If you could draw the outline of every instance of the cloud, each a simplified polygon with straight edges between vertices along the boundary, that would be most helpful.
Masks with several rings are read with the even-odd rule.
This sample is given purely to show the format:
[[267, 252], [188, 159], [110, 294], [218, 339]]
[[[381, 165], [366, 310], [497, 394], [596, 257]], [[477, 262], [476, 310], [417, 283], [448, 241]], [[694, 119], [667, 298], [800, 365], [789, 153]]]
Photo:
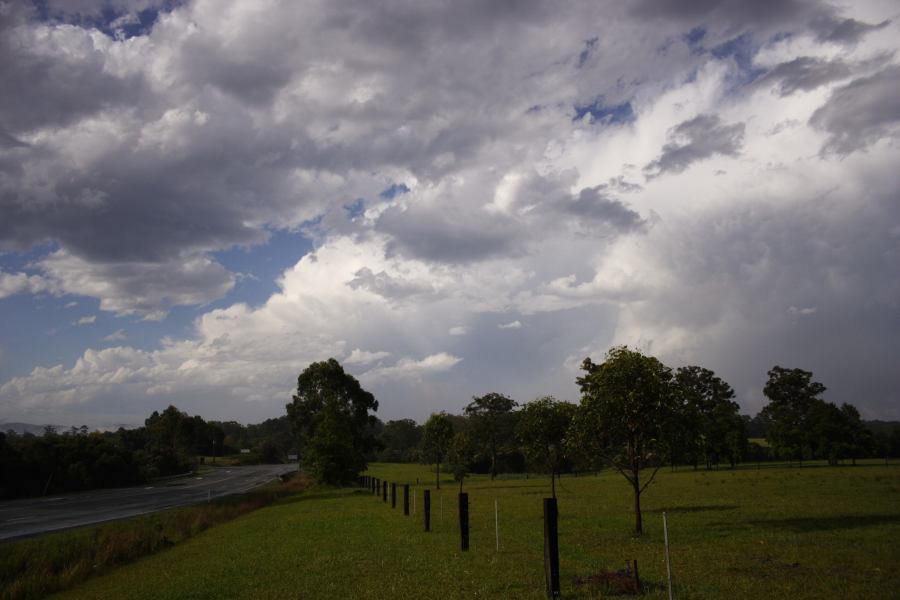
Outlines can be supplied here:
[[829, 137], [822, 147], [821, 152], [843, 155], [865, 148], [880, 139], [896, 135], [900, 121], [900, 96], [896, 92], [900, 83], [900, 66], [890, 66], [873, 75], [856, 79], [834, 91], [823, 106], [816, 110], [810, 119], [811, 125], [828, 133]]
[[498, 329], [520, 329], [522, 326], [522, 322], [515, 320], [507, 323], [498, 324]]
[[[461, 410], [470, 396], [500, 390], [521, 400], [547, 393], [575, 400], [577, 365], [587, 354], [599, 359], [612, 343], [637, 343], [673, 365], [707, 364], [733, 384], [747, 413], [761, 408], [761, 377], [774, 363], [811, 367], [836, 400], [859, 401], [865, 413], [886, 415], [900, 403], [889, 375], [897, 297], [896, 170], [895, 58], [898, 25], [884, 4], [864, 2], [840, 9], [818, 2], [572, 2], [558, 8], [539, 2], [346, 4], [195, 2], [168, 5], [150, 27], [133, 21], [141, 3], [49, 2], [49, 20], [19, 8], [0, 17], [4, 86], [0, 93], [0, 294], [70, 294], [97, 299], [101, 311], [140, 318], [196, 317], [189, 325], [142, 323], [142, 347], [66, 349], [58, 366], [4, 373], [0, 410], [21, 415], [111, 415], [135, 423], [170, 402], [199, 415], [250, 421], [282, 414], [299, 372], [311, 362], [336, 356], [380, 398], [382, 418], [424, 418], [436, 409]], [[283, 231], [300, 232], [315, 250], [279, 243]], [[14, 299], [4, 304], [5, 319], [35, 318]], [[877, 358], [866, 363], [863, 352], [833, 353], [836, 338], [843, 348], [876, 348]], [[497, 325], [526, 322], [512, 335]], [[83, 347], [98, 336], [81, 329]]]
[[73, 325], [79, 326], [84, 325], [91, 324], [95, 323], [96, 319], [96, 315], [91, 315], [89, 316], [82, 317], [77, 320], [73, 322]]
[[840, 59], [831, 60], [807, 56], [803, 56], [777, 65], [763, 77], [756, 81], [756, 85], [764, 85], [777, 82], [779, 91], [783, 97], [799, 91], [809, 91], [833, 81], [849, 78], [854, 72], [853, 67]]
[[399, 300], [420, 295], [434, 293], [433, 288], [426, 282], [418, 282], [406, 280], [389, 275], [383, 271], [375, 274], [367, 266], [354, 273], [354, 278], [347, 284], [353, 289], [365, 289], [388, 299]]
[[5, 298], [20, 293], [28, 293], [32, 294], [49, 293], [59, 296], [59, 287], [52, 281], [39, 275], [30, 275], [21, 272], [11, 273], [0, 271], [0, 299]]
[[118, 329], [113, 333], [104, 337], [102, 341], [108, 342], [124, 341], [127, 337], [124, 329]]
[[430, 355], [420, 360], [408, 358], [402, 359], [392, 366], [376, 368], [362, 375], [367, 380], [402, 379], [416, 379], [428, 375], [448, 371], [463, 359], [444, 352]]
[[380, 361], [385, 358], [389, 357], [392, 353], [383, 351], [375, 352], [364, 351], [357, 348], [352, 351], [349, 356], [348, 356], [343, 359], [343, 363], [351, 365], [364, 365]]
[[743, 144], [745, 129], [743, 122], [725, 126], [717, 115], [699, 115], [691, 119], [680, 123], [669, 132], [669, 141], [663, 146], [661, 156], [646, 165], [643, 170], [649, 179], [667, 173], [679, 173], [684, 171], [692, 164], [718, 155], [729, 156], [738, 156]]
[[816, 21], [813, 25], [818, 31], [818, 41], [848, 44], [854, 44], [870, 33], [887, 27], [891, 21], [885, 20], [875, 24], [865, 23], [852, 18], [827, 18]]
[[100, 309], [122, 315], [136, 314], [152, 320], [163, 318], [169, 307], [207, 303], [220, 297], [233, 287], [235, 278], [220, 265], [205, 256], [183, 256], [178, 259], [161, 263], [143, 262], [125, 262], [103, 263], [92, 262], [60, 249], [37, 264], [60, 291], [71, 294], [100, 298]]
[[814, 314], [818, 311], [816, 307], [807, 307], [799, 308], [793, 305], [788, 308], [788, 312], [793, 315], [804, 316], [809, 316]]

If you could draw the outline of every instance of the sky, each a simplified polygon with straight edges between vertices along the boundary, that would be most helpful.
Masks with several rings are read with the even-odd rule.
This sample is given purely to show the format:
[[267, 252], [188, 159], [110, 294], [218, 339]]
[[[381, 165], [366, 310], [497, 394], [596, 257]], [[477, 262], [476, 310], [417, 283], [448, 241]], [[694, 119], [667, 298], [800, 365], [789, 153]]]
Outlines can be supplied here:
[[825, 400], [856, 405], [864, 418], [900, 419], [900, 1], [864, 0], [831, 4], [817, 0], [435, 1], [21, 0], [0, 2], [0, 421], [99, 427], [136, 424], [170, 404], [208, 419], [255, 423], [284, 414], [299, 373], [312, 362], [334, 357], [378, 399], [380, 419], [424, 419], [434, 411], [460, 412], [474, 395], [501, 392], [522, 403], [546, 394], [577, 402], [579, 365], [625, 343], [672, 366], [704, 365], [733, 386], [743, 413], [754, 415], [767, 404], [762, 390], [772, 366], [805, 369], [826, 386]]

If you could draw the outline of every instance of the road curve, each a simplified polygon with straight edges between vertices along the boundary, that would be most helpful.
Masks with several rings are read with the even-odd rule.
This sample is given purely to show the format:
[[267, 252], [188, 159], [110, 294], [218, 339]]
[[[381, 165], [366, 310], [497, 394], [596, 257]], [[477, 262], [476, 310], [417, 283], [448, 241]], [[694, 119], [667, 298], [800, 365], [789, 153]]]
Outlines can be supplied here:
[[122, 519], [184, 505], [193, 504], [228, 495], [246, 491], [297, 469], [297, 465], [259, 465], [261, 466], [219, 467], [200, 474], [165, 481], [151, 482], [141, 486], [62, 494], [38, 498], [0, 502], [0, 540], [7, 540], [108, 521]]

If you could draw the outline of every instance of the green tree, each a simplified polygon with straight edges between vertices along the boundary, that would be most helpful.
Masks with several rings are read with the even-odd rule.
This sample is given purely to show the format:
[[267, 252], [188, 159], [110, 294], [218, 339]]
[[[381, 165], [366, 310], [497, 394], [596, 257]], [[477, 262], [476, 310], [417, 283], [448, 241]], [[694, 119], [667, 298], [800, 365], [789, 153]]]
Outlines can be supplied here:
[[462, 494], [463, 484], [464, 480], [469, 471], [469, 466], [474, 458], [475, 450], [469, 433], [465, 431], [458, 431], [453, 435], [447, 455], [447, 459], [455, 480], [459, 483], [459, 490]]
[[739, 412], [739, 405], [733, 401], [735, 394], [730, 385], [715, 375], [714, 371], [698, 366], [689, 366], [676, 369], [675, 380], [682, 392], [683, 406], [686, 416], [682, 427], [690, 431], [695, 467], [697, 457], [703, 458], [707, 470], [724, 458], [729, 460], [733, 467], [740, 454], [735, 455], [741, 448], [740, 437], [746, 430]]
[[551, 475], [551, 495], [555, 498], [555, 483], [567, 457], [567, 436], [577, 409], [575, 404], [558, 400], [551, 396], [546, 396], [524, 404], [519, 414], [516, 432], [521, 447], [528, 460], [547, 470]]
[[378, 437], [382, 445], [378, 458], [380, 462], [414, 462], [418, 460], [418, 450], [421, 444], [422, 432], [422, 427], [411, 419], [389, 420], [382, 429]]
[[377, 410], [378, 403], [370, 392], [364, 390], [354, 377], [344, 372], [343, 368], [334, 358], [325, 361], [312, 363], [298, 377], [297, 390], [287, 408], [287, 413], [299, 441], [304, 456], [303, 463], [318, 481], [338, 484], [353, 481], [358, 473], [366, 468], [365, 455], [375, 442], [367, 435], [369, 426], [374, 418], [369, 412]]
[[492, 392], [480, 397], [473, 397], [473, 401], [465, 407], [464, 412], [470, 418], [472, 440], [480, 452], [489, 458], [491, 479], [495, 479], [497, 472], [497, 456], [511, 447], [514, 440], [515, 414], [514, 410], [517, 405], [515, 401], [504, 395]]
[[844, 437], [847, 451], [854, 465], [856, 464], [856, 459], [874, 455], [876, 448], [876, 444], [874, 434], [865, 424], [861, 419], [859, 411], [852, 405], [845, 403], [840, 408], [844, 422]]
[[192, 427], [193, 423], [190, 417], [172, 404], [161, 412], [155, 411], [145, 420], [145, 426], [147, 443], [144, 448], [144, 456], [147, 463], [150, 476], [168, 475], [182, 473], [189, 471], [191, 466]]
[[763, 390], [769, 402], [759, 415], [768, 423], [767, 438], [775, 453], [790, 460], [797, 459], [802, 460], [805, 454], [812, 455], [810, 414], [820, 400], [818, 397], [826, 391], [826, 386], [812, 380], [812, 373], [798, 368], [788, 369], [775, 365], [768, 373], [769, 378]]
[[[633, 489], [636, 534], [642, 535], [641, 494], [653, 480], [668, 451], [669, 429], [674, 426], [677, 409], [677, 389], [673, 382], [672, 370], [655, 358], [623, 346], [611, 348], [602, 364], [595, 364], [587, 357], [581, 367], [587, 373], [576, 380], [582, 392], [581, 404], [573, 425], [572, 442], [584, 452], [593, 452], [624, 476]], [[642, 482], [641, 474], [646, 468], [651, 470], [649, 477]]]
[[452, 424], [445, 412], [432, 414], [424, 425], [422, 439], [422, 457], [429, 463], [436, 465], [436, 487], [440, 490], [440, 466], [449, 450], [454, 433]]

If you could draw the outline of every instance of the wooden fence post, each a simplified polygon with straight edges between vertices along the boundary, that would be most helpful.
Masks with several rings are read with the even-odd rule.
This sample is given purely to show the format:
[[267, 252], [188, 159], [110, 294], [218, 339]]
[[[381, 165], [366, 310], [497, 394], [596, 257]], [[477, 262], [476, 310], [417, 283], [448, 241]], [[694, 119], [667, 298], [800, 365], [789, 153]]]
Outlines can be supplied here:
[[384, 481], [382, 485], [382, 494], [383, 502], [386, 503], [387, 501], [387, 495], [388, 485], [386, 481]]
[[559, 597], [560, 593], [558, 538], [558, 510], [556, 498], [544, 498], [543, 502], [544, 520], [544, 565], [546, 584], [546, 592], [549, 599]]
[[461, 551], [468, 551], [469, 547], [469, 518], [468, 493], [461, 493], [458, 495], [459, 507], [459, 519], [461, 542]]
[[404, 484], [403, 491], [403, 508], [404, 516], [409, 516], [410, 512], [409, 501], [409, 484]]
[[397, 496], [396, 483], [392, 481], [391, 486], [391, 500], [392, 508], [396, 508], [397, 500]]
[[425, 532], [430, 532], [430, 515], [431, 499], [430, 490], [426, 489], [423, 493], [423, 504], [424, 524], [424, 528]]

